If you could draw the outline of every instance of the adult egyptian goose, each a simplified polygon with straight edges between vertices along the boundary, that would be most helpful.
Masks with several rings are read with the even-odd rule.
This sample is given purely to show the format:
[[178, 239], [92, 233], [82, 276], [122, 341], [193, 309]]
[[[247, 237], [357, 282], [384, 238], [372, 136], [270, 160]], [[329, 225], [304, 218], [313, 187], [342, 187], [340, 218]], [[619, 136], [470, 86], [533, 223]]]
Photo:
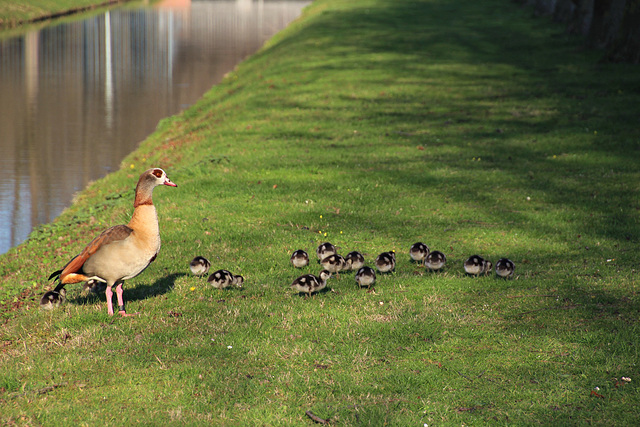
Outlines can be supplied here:
[[473, 255], [467, 259], [464, 263], [464, 268], [466, 273], [470, 275], [477, 276], [482, 274], [487, 275], [491, 271], [492, 267], [491, 261], [485, 260], [481, 256], [477, 255]]
[[193, 275], [199, 276], [206, 275], [209, 270], [211, 265], [210, 261], [206, 258], [201, 256], [196, 256], [190, 263], [189, 268]]
[[423, 261], [429, 253], [430, 251], [429, 247], [425, 244], [421, 242], [415, 242], [410, 248], [409, 253], [412, 260], [418, 262], [423, 262]]
[[346, 266], [345, 269], [350, 270], [358, 270], [364, 266], [364, 256], [359, 251], [353, 251], [348, 253], [345, 257]]
[[375, 284], [376, 278], [376, 274], [373, 268], [366, 266], [360, 268], [357, 272], [355, 276], [356, 281], [360, 287], [365, 287], [369, 288]]
[[299, 277], [294, 280], [290, 286], [292, 288], [302, 293], [306, 293], [310, 297], [313, 292], [317, 292], [323, 289], [326, 285], [326, 280], [331, 277], [331, 272], [327, 270], [321, 270], [318, 276], [311, 274], [306, 274]]
[[298, 268], [302, 268], [308, 265], [309, 263], [309, 256], [307, 252], [301, 249], [300, 249], [293, 252], [290, 258], [290, 262], [294, 267]]
[[59, 281], [54, 291], [59, 292], [65, 285], [93, 280], [106, 283], [106, 296], [109, 316], [114, 314], [112, 299], [114, 285], [120, 316], [129, 316], [125, 310], [123, 295], [123, 282], [137, 276], [156, 258], [161, 246], [157, 213], [152, 201], [152, 194], [155, 187], [161, 185], [176, 187], [161, 168], [153, 168], [142, 173], [136, 185], [133, 216], [127, 225], [116, 225], [104, 231], [89, 243], [87, 247], [60, 270], [53, 273], [49, 278]]
[[396, 261], [396, 256], [394, 251], [390, 251], [388, 252], [384, 252], [378, 255], [375, 261], [376, 268], [382, 273], [393, 271], [395, 269]]
[[505, 279], [513, 277], [515, 269], [515, 264], [510, 260], [506, 258], [501, 258], [496, 262], [495, 269], [496, 275]]
[[434, 271], [442, 269], [446, 263], [446, 258], [445, 254], [436, 250], [431, 252], [425, 257], [424, 262], [424, 266], [428, 269]]

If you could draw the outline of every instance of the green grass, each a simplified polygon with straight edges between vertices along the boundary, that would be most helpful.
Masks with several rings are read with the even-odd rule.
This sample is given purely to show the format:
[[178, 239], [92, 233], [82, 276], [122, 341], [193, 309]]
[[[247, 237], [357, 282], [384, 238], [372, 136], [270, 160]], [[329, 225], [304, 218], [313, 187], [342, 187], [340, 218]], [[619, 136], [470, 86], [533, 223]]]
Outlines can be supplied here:
[[98, 5], [104, 5], [129, 1], [131, 0], [29, 0], [25, 1], [7, 0], [0, 0], [0, 28], [9, 28], [36, 20], [40, 20], [52, 16], [63, 15], [67, 12], [94, 8]]
[[[297, 20], [183, 114], [162, 121], [154, 134], [123, 162], [122, 169], [86, 189], [55, 223], [39, 228], [28, 242], [2, 256], [0, 302], [5, 323], [0, 333], [0, 421], [7, 424], [144, 424], [311, 425], [305, 410], [340, 425], [583, 425], [635, 425], [639, 416], [639, 301], [637, 269], [640, 132], [637, 107], [640, 96], [636, 67], [598, 62], [599, 53], [586, 51], [560, 28], [509, 2], [458, 0], [318, 0]], [[128, 221], [136, 177], [149, 166], [162, 166], [179, 188], [156, 188], [163, 247], [156, 263], [124, 287], [129, 310], [141, 313], [133, 319], [108, 318], [104, 297], [82, 297], [79, 286], [69, 286], [70, 302], [57, 311], [42, 312], [36, 302], [47, 287], [46, 277], [75, 254], [104, 227]], [[305, 299], [287, 286], [300, 273], [288, 265], [288, 255], [298, 247], [311, 251], [325, 239], [336, 243], [342, 252], [361, 249], [370, 265], [379, 252], [394, 249], [399, 257], [395, 274], [380, 276], [374, 293], [357, 289], [351, 273], [330, 279], [327, 291]], [[208, 256], [214, 266], [246, 276], [244, 290], [216, 291], [187, 270], [194, 255]], [[516, 263], [516, 280], [464, 277], [461, 262], [476, 252], [494, 261], [506, 255]], [[418, 240], [448, 254], [448, 270], [433, 275], [409, 262], [408, 247]]]

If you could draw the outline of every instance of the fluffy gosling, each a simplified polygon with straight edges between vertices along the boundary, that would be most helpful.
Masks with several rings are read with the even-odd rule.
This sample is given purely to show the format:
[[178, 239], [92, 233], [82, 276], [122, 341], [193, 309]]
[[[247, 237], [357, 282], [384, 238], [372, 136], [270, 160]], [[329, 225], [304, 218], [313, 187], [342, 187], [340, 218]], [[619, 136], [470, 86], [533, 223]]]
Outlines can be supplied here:
[[421, 242], [416, 242], [410, 247], [409, 254], [412, 260], [418, 262], [423, 262], [428, 255], [430, 251], [429, 247], [425, 244]]
[[373, 268], [366, 266], [362, 266], [357, 272], [355, 276], [355, 280], [360, 287], [364, 287], [371, 288], [375, 284], [376, 280], [376, 274]]
[[290, 258], [290, 262], [293, 266], [297, 268], [301, 268], [305, 267], [310, 264], [309, 263], [309, 256], [307, 252], [301, 249], [294, 251]]
[[378, 255], [375, 261], [376, 268], [382, 273], [393, 271], [395, 269], [396, 261], [395, 251], [390, 251], [388, 252], [384, 252]]
[[346, 263], [345, 258], [338, 254], [334, 254], [324, 258], [321, 262], [322, 267], [332, 273], [338, 273], [346, 268]]
[[306, 274], [301, 276], [297, 278], [291, 283], [290, 287], [296, 290], [301, 293], [306, 293], [310, 297], [312, 293], [317, 292], [323, 289], [326, 285], [327, 279], [331, 277], [331, 272], [327, 270], [321, 270], [318, 276], [311, 274]]
[[477, 276], [482, 274], [486, 275], [489, 274], [492, 268], [492, 262], [484, 259], [478, 255], [473, 255], [467, 259], [464, 263], [464, 268], [466, 273], [470, 275]]
[[192, 274], [199, 276], [206, 275], [210, 268], [211, 264], [209, 260], [204, 257], [200, 256], [196, 256], [190, 263], [189, 267]]
[[513, 277], [515, 269], [515, 264], [510, 260], [506, 258], [501, 258], [496, 262], [495, 269], [496, 275], [502, 278], [507, 279]]
[[53, 290], [45, 293], [42, 297], [40, 301], [40, 308], [47, 310], [51, 310], [58, 307], [66, 301], [66, 291], [63, 287], [58, 291]]
[[229, 288], [232, 284], [241, 288], [244, 282], [244, 278], [238, 275], [234, 275], [228, 270], [221, 269], [211, 274], [207, 280], [214, 288], [219, 289]]
[[321, 261], [325, 258], [331, 255], [333, 255], [337, 253], [337, 251], [336, 247], [332, 244], [328, 242], [326, 242], [319, 245], [316, 250], [316, 254], [319, 262], [320, 261]]
[[359, 251], [353, 251], [348, 253], [345, 257], [346, 267], [345, 269], [350, 270], [358, 270], [364, 266], [364, 257]]
[[441, 269], [445, 267], [446, 262], [446, 258], [445, 254], [439, 251], [432, 251], [426, 256], [424, 260], [424, 264], [425, 268], [432, 271], [436, 271]]

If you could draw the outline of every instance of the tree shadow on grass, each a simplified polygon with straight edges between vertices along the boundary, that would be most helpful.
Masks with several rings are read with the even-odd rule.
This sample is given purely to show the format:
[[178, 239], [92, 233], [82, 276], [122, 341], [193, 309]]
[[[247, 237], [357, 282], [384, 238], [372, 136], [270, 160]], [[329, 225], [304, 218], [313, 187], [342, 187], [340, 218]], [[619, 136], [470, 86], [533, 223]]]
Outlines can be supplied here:
[[[343, 122], [345, 127], [357, 128], [363, 139], [336, 138], [334, 134], [284, 129], [276, 130], [275, 138], [318, 142], [325, 149], [345, 151], [344, 162], [351, 161], [350, 150], [357, 145], [365, 152], [368, 146], [383, 144], [401, 149], [415, 149], [416, 156], [398, 168], [395, 157], [369, 156], [363, 166], [353, 165], [351, 171], [377, 177], [397, 193], [398, 189], [436, 189], [433, 196], [467, 206], [481, 219], [545, 236], [605, 238], [624, 246], [636, 242], [638, 232], [636, 196], [624, 179], [636, 173], [639, 156], [636, 71], [623, 65], [598, 64], [584, 52], [578, 40], [565, 35], [562, 28], [529, 19], [511, 5], [491, 14], [491, 29], [486, 26], [488, 7], [480, 2], [462, 10], [454, 1], [380, 1], [365, 9], [329, 10], [293, 38], [286, 38], [257, 54], [253, 60], [303, 45], [323, 45], [324, 58], [311, 57], [299, 64], [301, 80], [277, 100], [285, 110], [312, 110], [320, 120]], [[340, 84], [346, 90], [329, 101], [314, 94], [318, 86], [303, 83], [325, 79], [328, 85]], [[530, 211], [537, 200], [551, 208], [558, 221], [531, 221]], [[320, 170], [331, 170], [336, 160], [319, 156], [314, 165]], [[358, 90], [363, 80], [371, 80], [373, 87], [388, 86], [386, 92]], [[393, 91], [396, 86], [416, 87], [414, 91]], [[440, 166], [434, 170], [424, 167], [436, 163]], [[358, 80], [352, 91], [349, 79]], [[527, 206], [527, 195], [534, 201]], [[255, 98], [256, 105], [266, 102]]]
[[[371, 8], [327, 11], [294, 39], [286, 39], [267, 50], [287, 49], [288, 43], [313, 42], [330, 46], [327, 51], [336, 53], [322, 60], [310, 59], [303, 64], [310, 80], [320, 79], [329, 71], [347, 79], [353, 77], [348, 70], [364, 68], [358, 79], [388, 80], [389, 84], [416, 85], [416, 92], [401, 97], [354, 94], [344, 97], [338, 107], [348, 117], [366, 122], [384, 118], [391, 127], [406, 126], [408, 131], [425, 128], [432, 131], [446, 123], [451, 124], [445, 132], [455, 135], [456, 120], [464, 120], [466, 130], [475, 129], [472, 135], [465, 134], [466, 140], [483, 140], [491, 145], [480, 151], [514, 154], [518, 159], [536, 159], [532, 167], [563, 168], [559, 161], [550, 166], [544, 149], [537, 148], [534, 141], [527, 148], [514, 143], [510, 138], [526, 135], [535, 140], [536, 136], [552, 132], [558, 135], [558, 145], [552, 154], [591, 151], [621, 162], [640, 158], [640, 148], [633, 138], [603, 137], [595, 141], [583, 128], [596, 129], [614, 135], [626, 128], [632, 134], [638, 123], [634, 97], [620, 95], [639, 92], [636, 74], [630, 67], [597, 64], [586, 59], [578, 40], [565, 35], [561, 27], [554, 27], [544, 22], [512, 18], [521, 14], [513, 5], [492, 13], [490, 29], [486, 24], [488, 8], [480, 2], [464, 9], [452, 2], [379, 1]], [[424, 86], [441, 86], [442, 82], [453, 87], [486, 88], [463, 98], [445, 97], [437, 100], [438, 111], [431, 111]], [[492, 99], [515, 105], [511, 117], [494, 113], [496, 106], [485, 101]], [[586, 160], [573, 161], [569, 173], [588, 171], [593, 166]], [[521, 162], [513, 161], [500, 165], [517, 175], [523, 170]], [[331, 110], [336, 108], [321, 104], [300, 102], [294, 107]], [[564, 142], [565, 137], [584, 131], [580, 144]], [[612, 86], [606, 72], [616, 72], [617, 84]], [[501, 80], [506, 77], [518, 85], [502, 87]], [[365, 109], [351, 107], [364, 101], [369, 103]], [[305, 84], [291, 90], [305, 92]], [[555, 195], [557, 189], [549, 185], [548, 192]], [[534, 101], [548, 99], [541, 107]]]

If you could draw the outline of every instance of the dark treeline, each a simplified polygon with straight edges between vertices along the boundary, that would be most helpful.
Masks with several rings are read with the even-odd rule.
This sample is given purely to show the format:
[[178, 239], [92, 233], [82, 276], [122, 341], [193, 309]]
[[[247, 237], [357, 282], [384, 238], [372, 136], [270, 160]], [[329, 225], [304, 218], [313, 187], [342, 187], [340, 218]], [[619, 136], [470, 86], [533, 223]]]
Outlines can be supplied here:
[[555, 20], [567, 24], [568, 31], [585, 37], [589, 46], [606, 51], [606, 60], [640, 63], [640, 0], [512, 0], [522, 4], [533, 6], [536, 14], [550, 16]]

